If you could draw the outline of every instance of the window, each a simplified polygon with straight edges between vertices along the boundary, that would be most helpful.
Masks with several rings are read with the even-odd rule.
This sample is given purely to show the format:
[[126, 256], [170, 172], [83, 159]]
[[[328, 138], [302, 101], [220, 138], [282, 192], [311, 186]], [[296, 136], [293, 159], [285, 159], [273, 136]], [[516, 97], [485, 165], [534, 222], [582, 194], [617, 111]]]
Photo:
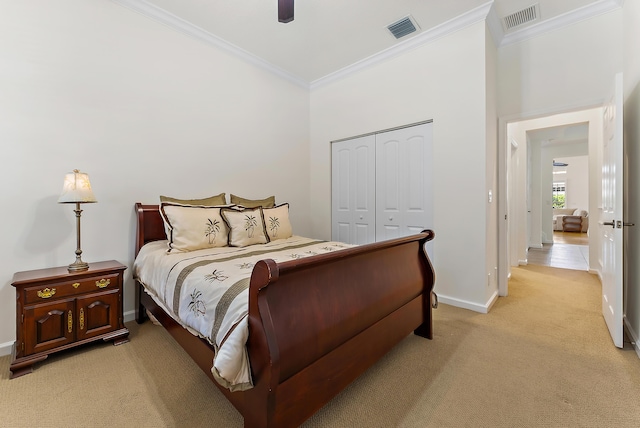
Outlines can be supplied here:
[[552, 199], [552, 208], [565, 208], [566, 197], [566, 193], [565, 182], [553, 182]]

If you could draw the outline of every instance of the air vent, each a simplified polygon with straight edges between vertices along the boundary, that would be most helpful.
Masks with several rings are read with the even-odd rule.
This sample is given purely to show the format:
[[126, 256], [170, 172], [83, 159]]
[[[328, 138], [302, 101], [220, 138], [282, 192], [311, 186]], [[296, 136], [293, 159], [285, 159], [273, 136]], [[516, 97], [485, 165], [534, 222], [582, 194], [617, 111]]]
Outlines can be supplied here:
[[413, 17], [409, 15], [387, 26], [387, 28], [396, 39], [399, 39], [409, 34], [416, 32], [419, 28]]
[[539, 20], [539, 4], [536, 4], [521, 10], [513, 13], [503, 18], [503, 23], [505, 30], [510, 30], [519, 26]]

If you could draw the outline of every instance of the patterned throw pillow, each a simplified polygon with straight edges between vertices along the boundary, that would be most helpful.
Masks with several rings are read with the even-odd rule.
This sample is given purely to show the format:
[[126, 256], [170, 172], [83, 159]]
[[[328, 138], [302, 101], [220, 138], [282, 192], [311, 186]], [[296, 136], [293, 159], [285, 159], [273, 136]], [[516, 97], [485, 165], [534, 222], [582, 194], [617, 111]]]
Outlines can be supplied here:
[[237, 196], [233, 194], [230, 194], [230, 200], [232, 204], [240, 205], [246, 208], [255, 208], [259, 207], [266, 208], [271, 208], [275, 206], [275, 196], [271, 196], [267, 198], [257, 200], [247, 199]]
[[[200, 199], [179, 199], [161, 195], [159, 198], [161, 203], [167, 203], [183, 205], [198, 206], [226, 206], [226, 193], [221, 193], [221, 194], [206, 198]], [[168, 240], [170, 235], [170, 231], [165, 220], [165, 233]]]
[[269, 208], [263, 209], [263, 214], [267, 233], [270, 241], [289, 238], [293, 235], [292, 228], [289, 218], [289, 204], [285, 203], [273, 208]]
[[269, 242], [265, 228], [263, 219], [262, 208], [258, 207], [253, 209], [246, 209], [240, 210], [232, 208], [222, 208], [221, 214], [229, 230], [228, 245], [234, 247], [243, 247], [255, 244], [264, 244]]
[[160, 211], [168, 231], [169, 248], [168, 252], [187, 252], [201, 249], [227, 246], [229, 229], [221, 216], [221, 207], [192, 206], [176, 205], [162, 202]]

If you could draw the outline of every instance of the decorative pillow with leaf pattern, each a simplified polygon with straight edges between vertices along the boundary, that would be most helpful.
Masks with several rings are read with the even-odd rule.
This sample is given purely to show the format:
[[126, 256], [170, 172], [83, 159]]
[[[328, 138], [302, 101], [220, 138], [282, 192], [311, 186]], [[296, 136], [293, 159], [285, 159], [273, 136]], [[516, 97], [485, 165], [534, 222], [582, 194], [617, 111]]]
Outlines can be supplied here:
[[184, 252], [202, 249], [227, 246], [229, 230], [221, 215], [221, 207], [195, 206], [179, 205], [167, 203], [161, 203], [160, 211], [168, 231], [169, 248], [168, 252]]
[[267, 234], [270, 241], [289, 238], [293, 235], [292, 228], [289, 218], [289, 204], [285, 203], [273, 208], [263, 208], [263, 213]]
[[[201, 206], [228, 206], [226, 202], [226, 193], [220, 193], [220, 194], [206, 198], [198, 199], [181, 199], [160, 195], [160, 203], [169, 203], [178, 205]], [[168, 240], [170, 235], [170, 231], [165, 220], [165, 233]]]
[[262, 207], [251, 209], [246, 209], [222, 208], [221, 214], [229, 230], [228, 245], [234, 247], [243, 247], [256, 244], [265, 244], [269, 241], [264, 224]]

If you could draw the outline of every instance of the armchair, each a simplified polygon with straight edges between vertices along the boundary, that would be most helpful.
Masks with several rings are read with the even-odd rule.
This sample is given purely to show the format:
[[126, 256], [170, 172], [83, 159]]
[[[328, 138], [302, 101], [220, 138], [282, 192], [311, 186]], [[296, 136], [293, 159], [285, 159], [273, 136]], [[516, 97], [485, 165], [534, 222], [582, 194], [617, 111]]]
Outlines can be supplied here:
[[588, 211], [580, 209], [553, 209], [553, 231], [579, 232], [587, 232], [589, 224]]

